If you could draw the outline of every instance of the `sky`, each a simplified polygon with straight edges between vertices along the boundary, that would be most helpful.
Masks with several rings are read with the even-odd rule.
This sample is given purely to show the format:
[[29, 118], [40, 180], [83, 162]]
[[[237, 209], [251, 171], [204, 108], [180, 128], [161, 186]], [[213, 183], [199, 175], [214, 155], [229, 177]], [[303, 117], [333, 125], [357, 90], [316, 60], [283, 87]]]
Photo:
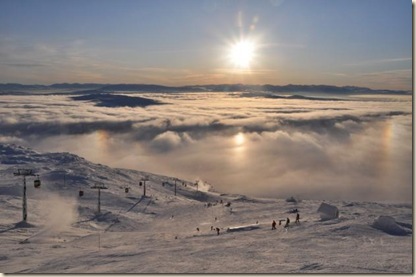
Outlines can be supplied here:
[[291, 84], [302, 84], [353, 85], [381, 89], [412, 90], [412, 2], [408, 0], [256, 0], [203, 0], [199, 1], [183, 0], [155, 1], [131, 0], [110, 1], [104, 0], [73, 1], [53, 0], [1, 0], [0, 5], [0, 83], [47, 84], [67, 82], [124, 83], [146, 83], [178, 86], [191, 85], [233, 83], [286, 85]]

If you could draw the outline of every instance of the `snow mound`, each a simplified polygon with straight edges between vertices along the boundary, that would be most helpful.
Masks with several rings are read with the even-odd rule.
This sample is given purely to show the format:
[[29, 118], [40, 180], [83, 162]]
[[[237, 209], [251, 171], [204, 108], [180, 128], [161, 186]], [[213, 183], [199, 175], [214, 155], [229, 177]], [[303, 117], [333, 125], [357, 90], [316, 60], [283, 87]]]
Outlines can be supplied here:
[[321, 204], [317, 211], [320, 213], [320, 216], [322, 220], [328, 220], [335, 219], [339, 217], [339, 212], [337, 207], [326, 203], [321, 203]]
[[257, 229], [261, 228], [260, 227], [258, 224], [252, 224], [254, 225], [249, 225], [241, 226], [231, 227], [227, 228], [227, 232], [234, 232], [245, 231], [249, 231]]
[[292, 196], [288, 198], [287, 197], [286, 202], [295, 203], [300, 203], [301, 201], [299, 198]]
[[388, 234], [396, 236], [405, 236], [412, 233], [412, 231], [405, 228], [401, 226], [395, 221], [393, 217], [387, 216], [378, 216], [380, 217], [376, 219], [372, 225], [372, 227], [373, 227], [382, 231]]
[[0, 144], [0, 164], [11, 165], [18, 165], [25, 164], [27, 163], [36, 161], [40, 154], [30, 149], [26, 148], [25, 147], [13, 144]]
[[246, 195], [242, 195], [238, 197], [233, 201], [240, 202], [258, 203], [259, 202], [258, 200], [250, 197], [244, 196]]

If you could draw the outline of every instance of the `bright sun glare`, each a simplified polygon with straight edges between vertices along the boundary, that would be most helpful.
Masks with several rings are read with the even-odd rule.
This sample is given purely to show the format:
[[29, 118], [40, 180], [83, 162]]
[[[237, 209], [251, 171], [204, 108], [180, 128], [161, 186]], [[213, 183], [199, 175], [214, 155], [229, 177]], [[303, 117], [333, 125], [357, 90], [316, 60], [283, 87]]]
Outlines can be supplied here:
[[240, 146], [244, 144], [245, 140], [244, 134], [240, 133], [239, 133], [235, 135], [234, 138], [235, 144], [236, 146]]
[[232, 45], [230, 51], [230, 59], [231, 61], [236, 67], [241, 68], [249, 68], [254, 56], [255, 52], [255, 45], [252, 41], [246, 40], [241, 40]]

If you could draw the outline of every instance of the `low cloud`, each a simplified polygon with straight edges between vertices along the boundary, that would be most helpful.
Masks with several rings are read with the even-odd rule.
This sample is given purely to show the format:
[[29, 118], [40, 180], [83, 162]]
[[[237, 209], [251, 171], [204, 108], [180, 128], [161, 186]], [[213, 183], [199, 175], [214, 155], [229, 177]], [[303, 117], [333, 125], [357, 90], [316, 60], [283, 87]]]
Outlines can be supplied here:
[[168, 131], [156, 136], [150, 143], [150, 146], [153, 151], [160, 152], [162, 153], [170, 151], [176, 148], [180, 147], [185, 144], [191, 143], [193, 140], [185, 133], [178, 134], [178, 133], [170, 131]]
[[[143, 95], [173, 104], [145, 108], [114, 108], [98, 107], [82, 102], [74, 103], [64, 96], [52, 98], [19, 98], [11, 96], [3, 97], [0, 125], [2, 142], [14, 142], [45, 151], [70, 151], [93, 161], [117, 167], [125, 167], [193, 180], [199, 178], [209, 182], [219, 191], [261, 196], [284, 197], [295, 195], [306, 198], [318, 199], [411, 200], [412, 172], [412, 150], [411, 97], [372, 96], [368, 98], [352, 97], [347, 101], [319, 101], [253, 98], [240, 98], [238, 94], [209, 93], [172, 95], [160, 93]], [[31, 104], [29, 114], [24, 106]]]
[[[321, 199], [364, 199], [411, 200], [409, 192], [412, 183], [411, 154], [411, 129], [399, 124], [394, 120], [392, 121], [363, 124], [360, 128], [351, 124], [345, 127], [349, 132], [348, 139], [340, 141], [326, 134], [297, 131], [291, 132], [282, 131], [244, 134], [246, 142], [241, 146], [235, 145], [234, 137], [212, 137], [198, 141], [188, 148], [176, 149], [164, 154], [163, 158], [174, 162], [166, 164], [164, 169], [172, 174], [180, 172], [186, 176], [204, 176], [205, 180], [213, 184], [221, 191], [262, 196], [286, 197], [292, 195], [297, 195], [304, 198]], [[389, 132], [391, 125], [396, 125], [396, 139]], [[407, 146], [399, 137], [406, 138]], [[198, 160], [194, 157], [198, 155], [202, 156]]]

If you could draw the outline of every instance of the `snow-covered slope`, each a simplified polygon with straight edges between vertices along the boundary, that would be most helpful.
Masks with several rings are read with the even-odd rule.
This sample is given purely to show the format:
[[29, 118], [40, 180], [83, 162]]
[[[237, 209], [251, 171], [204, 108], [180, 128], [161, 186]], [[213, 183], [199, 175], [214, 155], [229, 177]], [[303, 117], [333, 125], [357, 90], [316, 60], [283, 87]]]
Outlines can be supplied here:
[[[385, 203], [341, 201], [324, 201], [339, 208], [339, 218], [322, 221], [317, 211], [322, 201], [306, 200], [291, 202], [284, 199], [261, 199], [215, 192], [210, 185], [201, 181], [197, 184], [195, 180], [177, 180], [175, 197], [175, 178], [131, 170], [110, 168], [104, 165], [91, 163], [80, 157], [69, 153], [40, 153], [15, 145], [0, 144], [0, 242], [2, 246], [0, 253], [0, 271], [7, 273], [412, 273], [412, 242], [413, 216], [411, 203]], [[17, 170], [28, 168], [39, 174], [42, 184], [40, 188], [33, 188], [34, 177], [27, 177], [28, 215], [28, 224], [22, 224], [22, 205], [23, 177], [13, 175]], [[291, 219], [290, 227], [285, 229], [279, 224], [276, 230], [271, 230], [272, 221], [286, 220], [287, 216]], [[97, 214], [98, 190], [90, 188], [95, 185], [105, 185], [108, 189], [101, 190], [101, 213]], [[300, 212], [300, 224], [295, 224], [294, 208]], [[146, 178], [146, 196], [143, 196], [144, 186], [139, 184]], [[85, 193], [79, 197], [80, 189]], [[226, 232], [229, 227], [234, 232]]]

